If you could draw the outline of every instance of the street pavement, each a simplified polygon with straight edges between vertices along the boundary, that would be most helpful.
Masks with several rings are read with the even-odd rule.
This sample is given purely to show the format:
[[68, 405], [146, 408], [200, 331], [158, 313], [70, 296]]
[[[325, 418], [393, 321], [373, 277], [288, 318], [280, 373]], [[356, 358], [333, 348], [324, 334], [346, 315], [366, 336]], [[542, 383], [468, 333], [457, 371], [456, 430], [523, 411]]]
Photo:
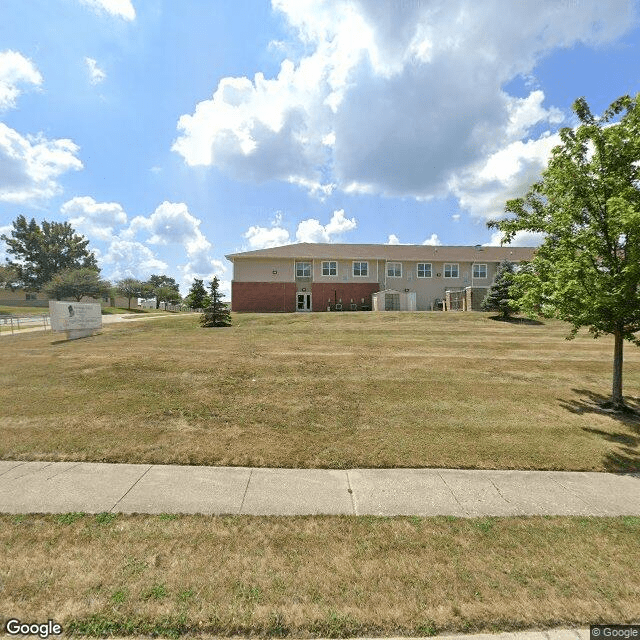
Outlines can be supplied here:
[[81, 512], [241, 514], [258, 515], [407, 515], [428, 516], [443, 515], [467, 517], [525, 515], [572, 515], [597, 516], [640, 515], [640, 473], [619, 474], [586, 472], [420, 469], [359, 469], [341, 470], [184, 466], [170, 465], [0, 461], [0, 513], [50, 513]]

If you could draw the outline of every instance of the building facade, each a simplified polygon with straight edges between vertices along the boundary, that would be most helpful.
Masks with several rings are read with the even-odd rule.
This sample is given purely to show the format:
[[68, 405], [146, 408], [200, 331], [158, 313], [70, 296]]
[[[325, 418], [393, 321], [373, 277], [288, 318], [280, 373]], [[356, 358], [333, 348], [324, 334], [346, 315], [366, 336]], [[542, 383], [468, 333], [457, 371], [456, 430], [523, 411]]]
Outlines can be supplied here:
[[448, 292], [470, 292], [458, 297], [465, 300], [478, 300], [480, 295], [470, 295], [491, 286], [498, 266], [503, 260], [519, 263], [531, 260], [535, 250], [530, 247], [507, 247], [346, 244], [323, 244], [301, 243], [266, 249], [226, 255], [233, 264], [232, 295], [232, 312], [286, 312], [358, 310], [371, 310], [373, 293], [388, 291], [412, 294], [416, 310], [433, 310], [444, 307]]

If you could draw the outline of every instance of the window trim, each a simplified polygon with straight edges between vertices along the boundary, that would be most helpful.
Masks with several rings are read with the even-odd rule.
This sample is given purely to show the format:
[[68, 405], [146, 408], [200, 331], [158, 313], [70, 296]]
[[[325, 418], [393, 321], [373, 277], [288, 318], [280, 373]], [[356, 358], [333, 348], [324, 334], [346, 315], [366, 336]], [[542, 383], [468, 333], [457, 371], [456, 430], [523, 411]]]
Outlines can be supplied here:
[[[473, 276], [471, 276], [475, 279], [486, 279], [488, 276], [488, 267], [487, 263], [474, 263], [472, 266], [472, 272]], [[475, 273], [476, 267], [484, 267], [484, 275], [476, 275]]]
[[[312, 264], [311, 262], [301, 261], [296, 261], [295, 264], [295, 277], [298, 278], [310, 278], [312, 275]], [[302, 275], [298, 273], [298, 265], [307, 265], [309, 271], [308, 275]]]
[[[444, 278], [453, 279], [459, 279], [460, 275], [459, 263], [443, 263], [443, 274]], [[449, 271], [452, 271], [451, 267], [454, 267], [455, 265], [456, 275], [447, 275], [447, 267], [450, 267]]]
[[[326, 260], [321, 262], [321, 273], [323, 277], [337, 277], [338, 273], [338, 262], [333, 260]], [[328, 273], [324, 274], [325, 264], [328, 265], [333, 264], [335, 273]], [[331, 267], [329, 265], [328, 270], [329, 272], [331, 271]]]
[[[386, 274], [387, 278], [402, 278], [402, 262], [394, 261], [390, 262], [386, 262]], [[400, 269], [400, 274], [398, 275], [390, 275], [389, 270], [390, 265], [399, 265]]]
[[[355, 278], [365, 278], [369, 277], [368, 261], [361, 260], [359, 261], [352, 261], [352, 276]], [[360, 271], [362, 271], [362, 264], [366, 265], [366, 272], [363, 276], [362, 273], [361, 273], [357, 276], [355, 272], [355, 267], [356, 263], [360, 265]]]
[[[420, 279], [425, 279], [432, 278], [433, 276], [433, 267], [432, 263], [417, 263], [416, 268], [416, 277]], [[424, 265], [422, 266], [429, 265], [429, 274], [428, 276], [424, 275], [420, 275], [420, 265]]]

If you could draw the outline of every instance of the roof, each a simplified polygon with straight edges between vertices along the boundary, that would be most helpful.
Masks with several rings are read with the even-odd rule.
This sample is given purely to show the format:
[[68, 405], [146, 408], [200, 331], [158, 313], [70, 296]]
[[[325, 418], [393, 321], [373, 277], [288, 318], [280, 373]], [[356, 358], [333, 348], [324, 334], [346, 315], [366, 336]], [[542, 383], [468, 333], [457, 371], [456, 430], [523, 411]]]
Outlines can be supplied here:
[[515, 262], [532, 260], [536, 247], [461, 246], [401, 245], [371, 244], [297, 243], [271, 248], [230, 254], [225, 257], [232, 262], [236, 259], [261, 259], [278, 258], [301, 259], [362, 259], [434, 261], [440, 260], [466, 262], [498, 262], [506, 259]]

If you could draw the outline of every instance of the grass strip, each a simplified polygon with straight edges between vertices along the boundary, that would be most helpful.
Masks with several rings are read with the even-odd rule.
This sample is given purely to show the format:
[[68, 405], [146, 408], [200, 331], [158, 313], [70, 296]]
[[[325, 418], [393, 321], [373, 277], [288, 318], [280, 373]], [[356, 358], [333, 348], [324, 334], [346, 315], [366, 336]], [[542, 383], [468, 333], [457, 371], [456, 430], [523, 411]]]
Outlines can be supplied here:
[[204, 632], [223, 636], [242, 635], [316, 637], [427, 635], [444, 632], [477, 632], [610, 622], [624, 623], [640, 618], [640, 518], [531, 517], [470, 519], [402, 517], [236, 517], [60, 514], [56, 515], [0, 516], [0, 610], [5, 617], [61, 622], [65, 631], [88, 636], [145, 634], [170, 636]]

